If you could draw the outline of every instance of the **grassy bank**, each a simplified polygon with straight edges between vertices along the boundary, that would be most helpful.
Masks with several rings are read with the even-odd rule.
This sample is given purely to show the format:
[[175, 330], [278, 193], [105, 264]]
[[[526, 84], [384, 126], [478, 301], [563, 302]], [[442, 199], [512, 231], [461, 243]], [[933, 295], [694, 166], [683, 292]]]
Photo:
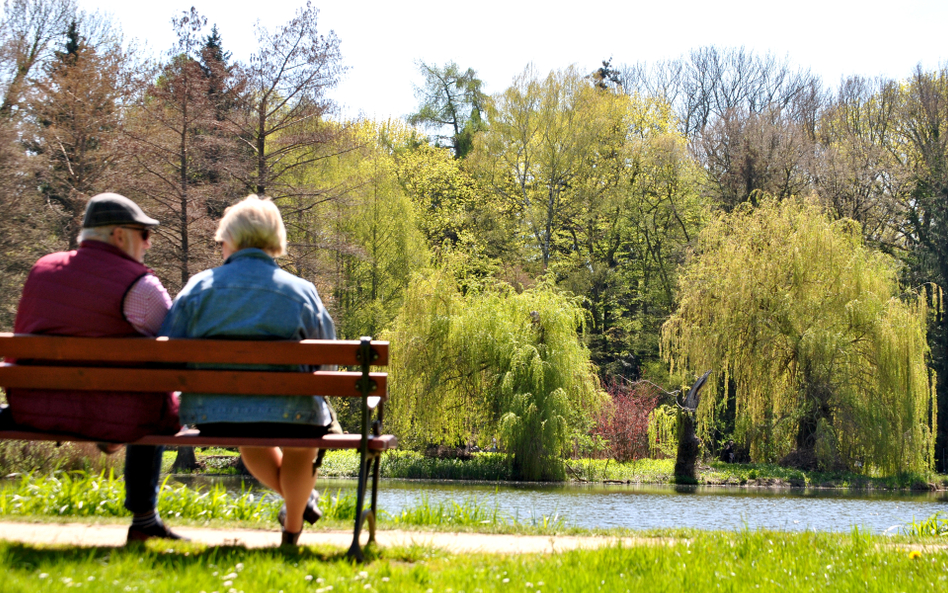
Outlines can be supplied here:
[[[112, 473], [60, 472], [50, 475], [23, 475], [9, 486], [0, 490], [0, 518], [124, 518], [130, 516], [124, 508], [124, 482]], [[282, 500], [269, 496], [263, 497], [248, 491], [230, 494], [219, 484], [207, 489], [192, 489], [180, 484], [170, 485], [167, 480], [162, 484], [158, 511], [178, 525], [274, 525]], [[476, 528], [485, 531], [547, 534], [567, 531], [558, 516], [544, 516], [518, 518], [505, 515], [475, 498], [469, 497], [459, 501], [432, 503], [425, 499], [415, 506], [406, 508], [396, 514], [380, 509], [379, 523], [381, 527], [399, 528], [424, 527], [459, 529]], [[355, 515], [356, 498], [354, 492], [322, 491], [320, 507], [323, 512], [320, 528], [349, 528]]]
[[75, 588], [88, 591], [181, 592], [297, 592], [338, 593], [351, 591], [484, 593], [496, 591], [558, 592], [619, 591], [758, 591], [876, 591], [885, 593], [941, 590], [948, 585], [948, 553], [915, 545], [880, 545], [881, 540], [854, 530], [852, 534], [792, 534], [768, 532], [702, 533], [688, 539], [669, 539], [657, 544], [558, 553], [551, 555], [448, 555], [426, 547], [375, 549], [366, 565], [355, 565], [343, 559], [343, 550], [318, 547], [284, 550], [275, 548], [250, 550], [239, 547], [207, 547], [192, 543], [163, 542], [128, 548], [49, 548], [0, 542], [0, 568], [4, 593], [63, 591]]
[[[714, 461], [699, 465], [698, 484], [720, 485], [860, 489], [943, 489], [948, 487], [948, 476], [935, 474], [905, 474], [888, 477], [875, 477], [847, 472], [811, 472], [769, 464], [730, 464]], [[499, 453], [475, 453], [467, 459], [430, 457], [412, 451], [394, 450], [382, 456], [381, 475], [387, 478], [498, 481], [512, 481], [514, 477], [504, 455]], [[123, 452], [109, 457], [99, 454], [91, 444], [64, 443], [60, 448], [51, 443], [0, 442], [0, 475], [35, 471], [80, 470], [95, 473], [110, 469], [120, 473], [123, 466]], [[667, 484], [674, 482], [673, 459], [646, 459], [625, 463], [608, 460], [575, 459], [566, 461], [566, 476], [573, 481]], [[237, 474], [238, 453], [227, 449], [208, 448], [197, 451], [200, 469], [194, 473], [213, 475]], [[358, 473], [358, 454], [354, 451], [329, 451], [320, 471], [323, 477], [356, 477]], [[166, 451], [163, 468], [166, 473], [170, 471], [176, 452]]]

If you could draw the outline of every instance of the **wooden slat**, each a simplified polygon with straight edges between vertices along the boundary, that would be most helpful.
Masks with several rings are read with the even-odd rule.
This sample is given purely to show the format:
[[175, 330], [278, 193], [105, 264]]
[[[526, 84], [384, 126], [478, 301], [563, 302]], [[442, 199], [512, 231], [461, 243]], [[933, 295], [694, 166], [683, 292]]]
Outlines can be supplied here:
[[[24, 388], [70, 390], [141, 391], [177, 391], [197, 393], [255, 394], [272, 395], [318, 395], [351, 397], [362, 396], [356, 384], [362, 373], [350, 372], [316, 372], [312, 373], [226, 370], [97, 368], [83, 367], [26, 366], [2, 363], [0, 367], [0, 386], [8, 388]], [[387, 373], [370, 373], [377, 386], [372, 395], [387, 396]]]
[[[358, 365], [357, 354], [360, 342], [355, 340], [311, 340], [293, 341], [279, 340], [271, 341], [249, 340], [203, 340], [152, 338], [83, 338], [59, 336], [19, 335], [0, 333], [0, 356], [10, 358], [79, 361], [180, 363], [285, 364], [321, 364]], [[373, 340], [372, 345], [378, 356], [372, 365], [383, 366], [388, 364], [389, 342]]]
[[[234, 447], [238, 446], [285, 447], [313, 447], [327, 449], [357, 449], [361, 443], [361, 436], [357, 434], [330, 435], [320, 438], [265, 438], [243, 437], [222, 437], [200, 436], [196, 430], [183, 431], [177, 435], [148, 436], [129, 444], [146, 445], [187, 446], [215, 446]], [[93, 442], [93, 439], [64, 434], [36, 432], [21, 430], [0, 430], [0, 439], [9, 440], [36, 440], [62, 442]], [[380, 451], [396, 448], [398, 441], [394, 435], [383, 435], [368, 439], [368, 449]]]

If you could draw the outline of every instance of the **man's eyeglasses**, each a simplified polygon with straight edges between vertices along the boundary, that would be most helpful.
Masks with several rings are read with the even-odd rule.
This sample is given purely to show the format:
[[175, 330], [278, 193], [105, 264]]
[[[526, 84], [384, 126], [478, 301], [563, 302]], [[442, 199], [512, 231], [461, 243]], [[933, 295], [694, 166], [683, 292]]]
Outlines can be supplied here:
[[118, 227], [129, 230], [137, 231], [139, 232], [143, 241], [147, 241], [151, 234], [151, 229], [147, 228], [131, 227], [123, 226]]

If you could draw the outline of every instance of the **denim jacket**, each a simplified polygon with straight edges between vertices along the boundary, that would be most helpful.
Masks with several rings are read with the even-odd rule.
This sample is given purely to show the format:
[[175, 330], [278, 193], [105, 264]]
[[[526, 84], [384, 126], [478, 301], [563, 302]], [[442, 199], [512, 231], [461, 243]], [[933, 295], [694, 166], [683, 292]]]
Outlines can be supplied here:
[[[335, 339], [334, 322], [324, 307], [314, 285], [279, 268], [272, 258], [260, 249], [248, 248], [235, 252], [219, 267], [204, 271], [192, 277], [175, 299], [159, 333], [172, 338], [217, 338]], [[179, 416], [183, 424], [199, 424], [215, 422], [275, 422], [327, 426], [331, 421], [329, 409], [323, 397], [275, 396], [256, 396], [182, 393]]]

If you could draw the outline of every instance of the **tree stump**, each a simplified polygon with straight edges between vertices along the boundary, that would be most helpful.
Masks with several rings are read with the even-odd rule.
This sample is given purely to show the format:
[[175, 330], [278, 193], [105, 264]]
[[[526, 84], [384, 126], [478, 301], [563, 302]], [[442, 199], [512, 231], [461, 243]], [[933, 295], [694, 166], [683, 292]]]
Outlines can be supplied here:
[[693, 385], [683, 402], [679, 403], [678, 418], [678, 446], [674, 471], [676, 483], [697, 483], [696, 465], [700, 447], [700, 443], [696, 436], [695, 425], [695, 413], [700, 401], [700, 391], [704, 386], [711, 371], [707, 370]]

